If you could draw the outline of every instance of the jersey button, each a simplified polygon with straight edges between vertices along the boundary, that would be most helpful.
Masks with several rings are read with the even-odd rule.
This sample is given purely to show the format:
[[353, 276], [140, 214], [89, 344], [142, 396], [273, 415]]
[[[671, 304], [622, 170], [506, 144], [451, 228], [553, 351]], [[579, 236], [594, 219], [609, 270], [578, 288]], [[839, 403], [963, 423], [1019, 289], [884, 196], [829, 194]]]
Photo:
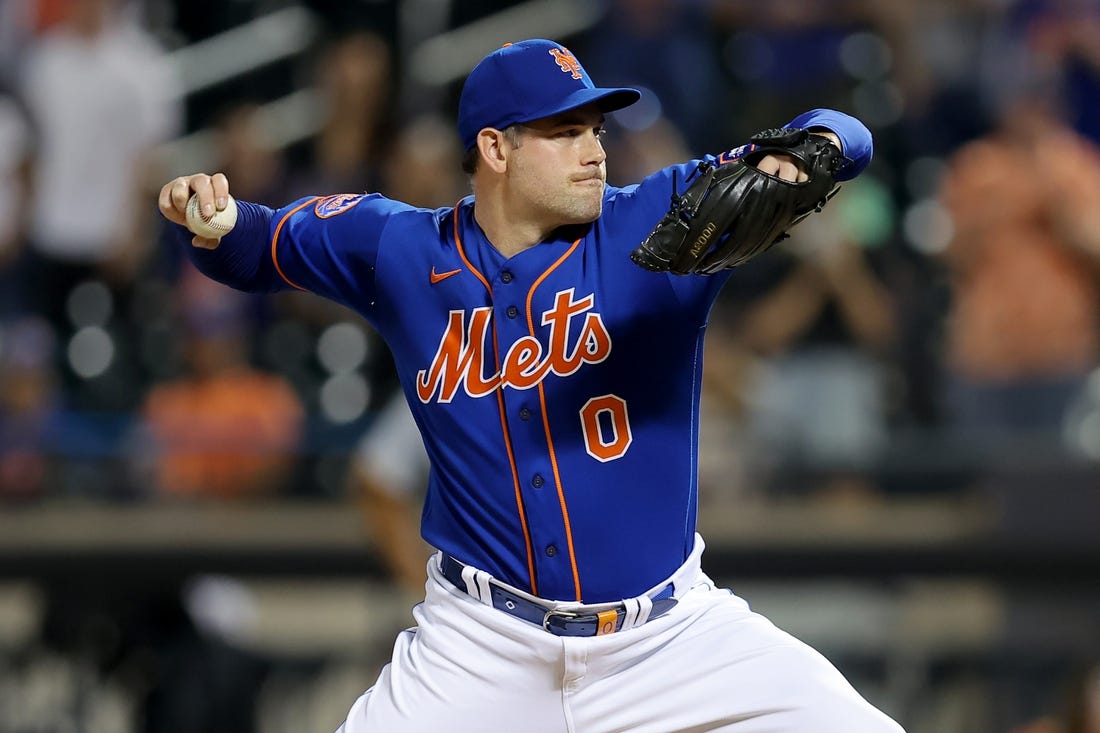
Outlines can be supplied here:
[[536, 488], [540, 488], [544, 485], [544, 481], [543, 477], [539, 474], [535, 474], [531, 481], [532, 485]]
[[558, 551], [555, 545], [550, 545], [546, 547], [545, 552], [548, 557], [555, 557]]
[[506, 270], [501, 273], [501, 279], [503, 283], [510, 283], [513, 279], [513, 274], [509, 271]]
[[529, 408], [524, 407], [520, 409], [519, 414], [520, 419], [524, 421], [529, 420], [532, 414]]
[[513, 305], [506, 308], [506, 315], [510, 318], [514, 318], [518, 316], [519, 312], [518, 308]]

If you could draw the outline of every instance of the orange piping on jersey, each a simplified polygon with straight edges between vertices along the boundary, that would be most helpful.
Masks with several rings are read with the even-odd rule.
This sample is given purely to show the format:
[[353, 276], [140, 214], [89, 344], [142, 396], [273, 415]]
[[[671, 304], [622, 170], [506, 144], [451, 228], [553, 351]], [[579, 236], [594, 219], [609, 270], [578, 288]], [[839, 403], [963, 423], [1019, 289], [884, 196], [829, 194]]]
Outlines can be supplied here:
[[292, 215], [307, 206], [317, 201], [321, 197], [314, 197], [299, 205], [285, 214], [279, 222], [272, 237], [271, 246], [271, 257], [277, 272], [284, 281], [293, 287], [299, 290], [306, 291], [306, 289], [289, 279], [282, 269], [279, 263], [276, 252], [276, 247], [279, 235], [283, 226]]
[[[518, 471], [507, 425], [502, 386], [498, 385], [495, 389], [503, 436], [513, 480], [515, 498], [525, 542], [531, 594], [538, 596], [538, 592], [533, 557], [533, 546], [523, 504]], [[453, 230], [456, 247], [461, 259], [481, 282], [492, 297], [492, 289], [488, 281], [472, 264], [465, 255], [458, 227], [459, 207], [456, 203], [453, 214]], [[501, 367], [495, 318], [492, 330], [494, 359], [497, 373], [501, 373]]]
[[[555, 450], [549, 425], [544, 383], [539, 381], [538, 390], [543, 422], [555, 483], [563, 518], [568, 550], [575, 587], [576, 601], [581, 601], [582, 597], [578, 566], [575, 554], [572, 532]], [[537, 287], [574, 252], [581, 242], [579, 237], [566, 252], [555, 262], [534, 282], [529, 291], [526, 303], [527, 320], [531, 336], [535, 338], [532, 310], [532, 300]]]
[[460, 238], [458, 225], [459, 215], [459, 205], [456, 204], [453, 214], [453, 218], [454, 222], [453, 226], [455, 242], [459, 256], [466, 265], [482, 283], [491, 296], [492, 294], [492, 288], [487, 280], [480, 271], [476, 269], [468, 259], [466, 255]]

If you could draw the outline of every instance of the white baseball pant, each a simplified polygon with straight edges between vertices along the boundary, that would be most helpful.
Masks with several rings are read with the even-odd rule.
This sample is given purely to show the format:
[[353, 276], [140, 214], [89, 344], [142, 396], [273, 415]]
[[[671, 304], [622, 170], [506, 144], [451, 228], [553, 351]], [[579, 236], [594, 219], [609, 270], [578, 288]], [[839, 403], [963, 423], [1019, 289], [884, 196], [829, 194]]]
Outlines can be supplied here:
[[[904, 733], [899, 725], [865, 701], [824, 656], [775, 626], [729, 590], [717, 588], [699, 567], [704, 542], [698, 536], [693, 554], [675, 574], [656, 589], [673, 582], [679, 603], [665, 614], [639, 626], [592, 638], [560, 637], [481, 602], [454, 586], [440, 574], [438, 554], [429, 561], [426, 599], [413, 610], [417, 626], [398, 636], [391, 661], [382, 671], [376, 684], [356, 700], [338, 733], [676, 733], [711, 731], [736, 733]], [[577, 604], [558, 604], [554, 607], [576, 609]]]

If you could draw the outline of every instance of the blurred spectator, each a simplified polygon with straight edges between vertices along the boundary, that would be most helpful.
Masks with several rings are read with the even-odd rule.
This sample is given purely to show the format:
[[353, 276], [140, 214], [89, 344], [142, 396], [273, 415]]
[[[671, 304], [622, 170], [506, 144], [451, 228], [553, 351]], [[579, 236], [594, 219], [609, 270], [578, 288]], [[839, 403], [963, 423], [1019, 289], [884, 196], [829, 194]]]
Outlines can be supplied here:
[[[404, 30], [398, 16], [404, 12], [408, 18], [406, 7], [401, 6], [409, 4], [400, 0], [371, 0], [367, 2], [347, 2], [347, 0], [303, 0], [302, 4], [317, 13], [326, 30], [335, 33], [345, 33], [359, 30], [377, 33], [388, 38], [396, 38]], [[448, 6], [453, 3], [437, 3], [433, 0], [429, 0], [431, 4]], [[423, 6], [413, 6], [414, 12]], [[415, 20], [421, 20], [421, 16], [415, 15]], [[464, 0], [463, 4], [467, 4], [470, 0]]]
[[1057, 713], [1043, 716], [1013, 729], [1010, 733], [1100, 733], [1100, 665], [1094, 665], [1078, 671], [1072, 675], [1065, 703]]
[[643, 129], [617, 128], [605, 136], [604, 144], [610, 154], [607, 169], [608, 183], [615, 185], [627, 185], [639, 181], [662, 168], [693, 157], [683, 136], [671, 121], [662, 117]]
[[951, 276], [952, 300], [946, 326], [946, 367], [949, 373], [948, 399], [958, 426], [975, 438], [1006, 431], [1019, 437], [1028, 432], [1048, 436], [1060, 428], [1066, 410], [1100, 357], [1100, 283], [1097, 266], [1100, 255], [1100, 151], [1065, 125], [1045, 87], [1030, 86], [1006, 104], [996, 131], [963, 147], [950, 160], [941, 195], [953, 223], [953, 233], [944, 257]]
[[51, 453], [56, 447], [61, 434], [62, 408], [52, 364], [55, 345], [52, 330], [41, 319], [27, 318], [8, 324], [0, 330], [0, 500], [27, 499], [39, 497], [51, 486], [58, 463]]
[[[135, 377], [120, 373], [135, 362], [119, 350], [131, 343], [125, 319], [136, 276], [153, 240], [154, 208], [132, 207], [129, 201], [154, 199], [146, 185], [160, 174], [150, 172], [152, 147], [179, 131], [181, 116], [176, 79], [161, 50], [125, 9], [121, 0], [65, 0], [58, 4], [63, 18], [29, 48], [20, 86], [38, 135], [32, 161], [27, 261], [21, 266], [22, 294], [28, 307], [46, 316], [58, 331], [67, 347], [59, 350], [80, 362], [63, 365], [71, 382], [102, 376], [113, 368], [120, 371], [112, 392], [87, 392], [84, 408], [120, 409], [134, 406]], [[88, 307], [88, 298], [69, 301], [75, 290], [87, 282], [99, 283], [82, 295], [94, 294], [95, 308]], [[101, 329], [74, 345], [68, 343], [77, 326]]]
[[26, 204], [26, 171], [30, 149], [32, 132], [25, 111], [13, 95], [7, 93], [0, 81], [0, 315], [11, 315], [17, 313], [22, 306], [14, 264], [23, 234], [22, 227], [24, 217], [21, 213]]
[[737, 298], [744, 298], [751, 288], [758, 293], [745, 308], [739, 323], [739, 337], [765, 361], [747, 388], [750, 430], [761, 447], [765, 465], [761, 467], [774, 489], [808, 489], [863, 496], [873, 492], [873, 473], [887, 437], [886, 366], [895, 338], [896, 304], [864, 249], [881, 244], [888, 231], [872, 213], [883, 206], [873, 179], [851, 184], [848, 196], [827, 206], [811, 227], [793, 229], [791, 240], [780, 244], [762, 259], [735, 275], [743, 285], [732, 285]]
[[[602, 18], [577, 44], [577, 52], [585, 58], [589, 73], [611, 85], [643, 89], [643, 99], [636, 107], [616, 113], [612, 125], [634, 131], [644, 130], [660, 119], [667, 119], [684, 137], [692, 153], [698, 155], [710, 150], [729, 146], [728, 133], [730, 129], [716, 109], [723, 109], [723, 81], [719, 58], [713, 47], [714, 39], [708, 31], [707, 3], [696, 0], [605, 0]], [[642, 63], [641, 59], [656, 59], [651, 63]]]
[[163, 732], [190, 733], [239, 733], [258, 730], [254, 711], [256, 695], [268, 668], [266, 661], [202, 627], [196, 613], [192, 615], [193, 595], [210, 593], [211, 580], [185, 585], [175, 572], [160, 567], [137, 584], [122, 583], [108, 570], [42, 579], [42, 615], [37, 637], [16, 658], [16, 664], [0, 678], [0, 704], [0, 726], [5, 733], [20, 731], [99, 731], [115, 733]]
[[752, 376], [757, 366], [757, 359], [737, 336], [735, 315], [731, 313], [713, 312], [705, 341], [699, 426], [699, 506], [702, 513], [723, 509], [735, 511], [748, 499], [760, 497], [760, 487], [753, 472], [752, 450], [746, 431], [748, 412], [748, 390]]
[[420, 599], [426, 579], [425, 566], [432, 549], [419, 539], [419, 507], [422, 502], [430, 466], [418, 428], [401, 392], [397, 392], [380, 411], [352, 457], [349, 476], [350, 494], [358, 500], [374, 546], [381, 556], [392, 577], [410, 597]]
[[[711, 0], [713, 24], [722, 31], [721, 57], [733, 85], [729, 115], [735, 119], [742, 136], [774, 124], [775, 120], [789, 119], [798, 111], [793, 105], [804, 103], [815, 106], [851, 109], [873, 129], [884, 122], [883, 115], [891, 106], [885, 98], [865, 109], [851, 103], [847, 94], [856, 83], [843, 64], [843, 46], [852, 34], [870, 28], [869, 14], [861, 1], [855, 0], [788, 0], [772, 3], [761, 3], [750, 0]], [[752, 105], [743, 103], [746, 97], [751, 97]]]
[[1066, 733], [1100, 733], [1100, 664], [1096, 664], [1079, 675], [1075, 681], [1067, 711], [1067, 720]]
[[1010, 35], [1008, 41], [1027, 53], [1026, 62], [1051, 79], [1051, 84], [1057, 84], [1065, 101], [1067, 121], [1079, 132], [1100, 145], [1100, 5], [1093, 0], [1018, 0], [1009, 14]]
[[436, 115], [422, 115], [405, 124], [390, 146], [383, 165], [383, 178], [381, 191], [388, 197], [405, 201], [412, 205], [428, 208], [452, 206], [461, 198], [470, 193], [466, 179], [461, 170], [462, 148], [454, 126]]
[[298, 152], [296, 164], [289, 178], [294, 186], [288, 193], [291, 199], [303, 196], [378, 190], [381, 163], [390, 131], [393, 93], [390, 82], [392, 75], [392, 49], [387, 40], [371, 32], [358, 31], [329, 42], [321, 50], [316, 66], [316, 86], [321, 96], [324, 116], [320, 131], [311, 141], [307, 150]]
[[[859, 83], [852, 96], [857, 107], [880, 118], [872, 108], [879, 91], [889, 89], [876, 83], [879, 75], [897, 91], [881, 100], [901, 112], [895, 139], [888, 141], [900, 149], [884, 162], [902, 168], [913, 158], [944, 155], [964, 142], [987, 130], [990, 120], [989, 97], [998, 75], [1010, 75], [1016, 53], [999, 45], [995, 40], [1003, 25], [1003, 0], [924, 0], [920, 2], [894, 2], [890, 0], [860, 0], [876, 36], [857, 36], [859, 43], [848, 43], [846, 66]], [[890, 153], [889, 148], [876, 144], [879, 151]], [[875, 40], [885, 41], [885, 47], [876, 47]], [[875, 142], [888, 142], [887, 135]]]
[[151, 148], [179, 131], [180, 119], [177, 82], [163, 54], [151, 38], [120, 8], [122, 0], [65, 0], [63, 22], [48, 32], [30, 49], [22, 86], [38, 135], [33, 164], [33, 189], [30, 234], [34, 252], [47, 262], [41, 267], [62, 283], [87, 274], [131, 273], [143, 247], [148, 247], [148, 229], [139, 229], [138, 213], [121, 204], [147, 184]]
[[303, 429], [304, 409], [298, 397], [282, 376], [258, 371], [249, 365], [246, 350], [248, 324], [244, 311], [247, 304], [239, 293], [212, 283], [188, 268], [181, 285], [187, 374], [155, 386], [148, 393], [142, 411], [149, 445], [141, 445], [138, 461], [148, 458], [152, 484], [163, 494], [187, 497], [239, 498], [279, 492], [288, 480]]
[[1009, 733], [1065, 733], [1064, 729], [1053, 718], [1041, 718], [1013, 728]]
[[243, 103], [228, 108], [218, 119], [215, 126], [216, 142], [216, 160], [212, 169], [225, 173], [233, 182], [234, 195], [240, 199], [277, 207], [284, 203], [286, 182], [285, 165], [282, 153], [272, 143], [269, 135], [263, 124], [259, 105], [252, 103]]
[[14, 83], [26, 46], [36, 29], [36, 25], [40, 20], [38, 16], [40, 3], [36, 0], [5, 0], [0, 6], [0, 87]]

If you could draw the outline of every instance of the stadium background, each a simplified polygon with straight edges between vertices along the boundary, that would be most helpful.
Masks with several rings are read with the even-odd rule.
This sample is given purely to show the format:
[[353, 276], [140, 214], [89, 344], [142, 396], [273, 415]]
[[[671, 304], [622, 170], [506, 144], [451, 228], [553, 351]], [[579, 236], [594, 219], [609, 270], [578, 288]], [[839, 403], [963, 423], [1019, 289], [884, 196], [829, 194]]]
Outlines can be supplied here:
[[[226, 170], [238, 196], [277, 205], [304, 194], [373, 190], [427, 205], [449, 205], [465, 192], [452, 123], [461, 76], [488, 50], [506, 40], [543, 35], [567, 42], [599, 83], [644, 86], [648, 101], [611, 123], [609, 179], [625, 184], [672, 160], [726, 148], [809, 107], [832, 106], [860, 116], [877, 136], [874, 165], [784, 251], [737, 274], [716, 310], [708, 354], [701, 485], [709, 571], [778, 623], [822, 650], [873, 700], [915, 733], [1094, 733], [1100, 729], [1100, 473], [1100, 279], [1100, 182], [1100, 4], [1089, 0], [590, 0], [312, 0], [5, 0], [0, 6], [0, 731], [330, 731], [373, 677], [415, 599], [392, 580], [351, 479], [354, 450], [395, 388], [384, 346], [354, 314], [297, 293], [246, 299], [194, 277], [155, 215], [155, 192], [167, 178], [196, 170]], [[201, 421], [206, 440], [179, 427]], [[75, 26], [83, 41], [55, 42]]]

